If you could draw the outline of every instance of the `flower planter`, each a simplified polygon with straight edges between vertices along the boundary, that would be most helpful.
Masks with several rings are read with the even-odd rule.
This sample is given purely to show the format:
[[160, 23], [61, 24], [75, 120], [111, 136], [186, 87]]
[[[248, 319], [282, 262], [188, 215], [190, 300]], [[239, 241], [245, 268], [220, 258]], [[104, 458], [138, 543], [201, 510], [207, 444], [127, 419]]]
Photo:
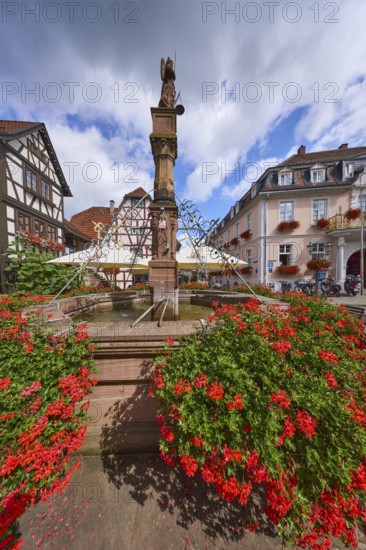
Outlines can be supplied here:
[[277, 267], [277, 272], [281, 274], [292, 275], [297, 274], [300, 270], [299, 266], [295, 265], [287, 266], [289, 265], [282, 265]]
[[353, 208], [355, 209], [350, 209], [345, 212], [344, 217], [348, 220], [352, 220], [360, 218], [361, 214], [361, 209], [359, 208]]
[[284, 221], [279, 223], [277, 227], [277, 230], [280, 231], [290, 231], [298, 228], [299, 226], [300, 228], [300, 222], [299, 222], [295, 220], [290, 220], [292, 221]]
[[230, 245], [235, 246], [239, 243], [239, 239], [236, 237], [232, 239], [231, 238]]
[[319, 218], [321, 219], [318, 219], [315, 225], [317, 229], [323, 229], [327, 228], [329, 224], [329, 220], [324, 218]]
[[240, 234], [240, 237], [243, 239], [248, 240], [252, 235], [252, 231], [248, 229], [248, 230], [245, 231]]
[[245, 266], [241, 268], [240, 271], [243, 274], [251, 274], [253, 270], [254, 269], [250, 266]]
[[329, 260], [321, 259], [313, 259], [315, 260], [311, 260], [306, 264], [308, 269], [311, 270], [318, 271], [323, 269], [327, 269], [331, 266], [331, 262]]
[[40, 236], [35, 235], [26, 230], [18, 231], [16, 235], [22, 243], [27, 244], [36, 248], [46, 250], [60, 252], [65, 252], [65, 245]]

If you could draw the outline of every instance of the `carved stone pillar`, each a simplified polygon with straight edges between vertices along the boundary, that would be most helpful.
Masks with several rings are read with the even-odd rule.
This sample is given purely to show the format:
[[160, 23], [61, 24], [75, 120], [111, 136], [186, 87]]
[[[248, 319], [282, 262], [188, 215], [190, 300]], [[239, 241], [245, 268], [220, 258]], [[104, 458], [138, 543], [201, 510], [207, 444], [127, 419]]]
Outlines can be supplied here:
[[[169, 319], [178, 319], [178, 299], [179, 295], [178, 282], [178, 265], [176, 261], [176, 236], [178, 225], [178, 209], [175, 202], [174, 185], [174, 166], [177, 155], [176, 109], [163, 108], [151, 108], [153, 129], [150, 139], [155, 166], [154, 191], [154, 199], [150, 206], [152, 229], [152, 259], [149, 263], [149, 280], [151, 303], [155, 304], [163, 299], [169, 301], [164, 318]], [[157, 310], [152, 312], [152, 319], [159, 318], [165, 303], [162, 303]]]

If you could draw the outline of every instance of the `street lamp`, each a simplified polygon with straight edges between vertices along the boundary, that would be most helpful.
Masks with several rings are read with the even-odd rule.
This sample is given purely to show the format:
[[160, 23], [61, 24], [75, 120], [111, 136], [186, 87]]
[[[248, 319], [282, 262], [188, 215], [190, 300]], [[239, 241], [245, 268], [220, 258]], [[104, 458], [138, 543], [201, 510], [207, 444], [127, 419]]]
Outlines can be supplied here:
[[[316, 259], [321, 259], [326, 257], [329, 255], [331, 247], [331, 243], [329, 242], [322, 243], [310, 241], [307, 245], [307, 250], [312, 260], [314, 255], [316, 255]], [[316, 273], [316, 292], [318, 292], [319, 288], [319, 270], [317, 270]], [[320, 252], [319, 248], [319, 245], [322, 245], [322, 249]]]

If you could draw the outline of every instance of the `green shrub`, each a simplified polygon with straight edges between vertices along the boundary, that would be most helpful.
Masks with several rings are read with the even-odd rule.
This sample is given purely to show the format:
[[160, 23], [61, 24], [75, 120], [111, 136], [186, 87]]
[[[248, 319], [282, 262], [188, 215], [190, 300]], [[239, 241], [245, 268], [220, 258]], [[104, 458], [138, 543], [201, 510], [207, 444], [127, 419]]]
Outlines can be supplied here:
[[266, 515], [276, 526], [284, 541], [304, 548], [308, 546], [314, 549], [329, 548], [331, 537], [339, 538], [348, 545], [356, 547], [356, 523], [366, 517], [361, 501], [365, 501], [366, 479], [366, 416], [364, 407], [366, 380], [364, 363], [366, 354], [360, 323], [340, 309], [323, 300], [297, 295], [287, 295], [288, 308], [279, 306], [261, 307], [254, 300], [242, 305], [224, 305], [209, 320], [217, 332], [207, 331], [202, 338], [196, 337], [173, 354], [158, 361], [151, 391], [159, 400], [157, 419], [161, 430], [161, 455], [168, 464], [179, 462], [188, 476], [199, 475], [206, 482], [213, 485], [224, 499], [245, 505], [255, 483], [264, 486], [267, 496]]
[[42, 297], [0, 296], [0, 512], [0, 548], [18, 548], [21, 543], [16, 541], [16, 520], [31, 503], [48, 499], [52, 494], [65, 489], [78, 462], [72, 469], [66, 470], [72, 452], [78, 450], [83, 441], [86, 429], [88, 401], [82, 402], [95, 380], [90, 379], [92, 368], [91, 354], [94, 348], [88, 339], [85, 325], [80, 325], [71, 333], [53, 336], [46, 324], [41, 310], [23, 316], [21, 307], [43, 301]]

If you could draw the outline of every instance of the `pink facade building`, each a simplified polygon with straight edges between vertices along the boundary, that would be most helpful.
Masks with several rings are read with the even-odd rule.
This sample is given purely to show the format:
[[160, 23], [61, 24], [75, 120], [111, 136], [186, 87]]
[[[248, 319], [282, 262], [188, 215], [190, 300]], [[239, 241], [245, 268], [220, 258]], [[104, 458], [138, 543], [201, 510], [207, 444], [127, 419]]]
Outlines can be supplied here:
[[359, 274], [361, 270], [361, 236], [366, 210], [366, 147], [349, 148], [347, 144], [342, 144], [337, 150], [306, 153], [304, 145], [299, 148], [296, 154], [276, 166], [267, 169], [246, 194], [232, 207], [219, 226], [215, 237], [230, 251], [250, 263], [245, 275], [247, 282], [268, 284], [273, 282], [278, 290], [278, 281], [285, 279], [312, 278], [315, 272], [307, 266], [309, 260], [324, 259], [328, 261], [327, 274], [333, 276], [342, 285], [347, 274]]

